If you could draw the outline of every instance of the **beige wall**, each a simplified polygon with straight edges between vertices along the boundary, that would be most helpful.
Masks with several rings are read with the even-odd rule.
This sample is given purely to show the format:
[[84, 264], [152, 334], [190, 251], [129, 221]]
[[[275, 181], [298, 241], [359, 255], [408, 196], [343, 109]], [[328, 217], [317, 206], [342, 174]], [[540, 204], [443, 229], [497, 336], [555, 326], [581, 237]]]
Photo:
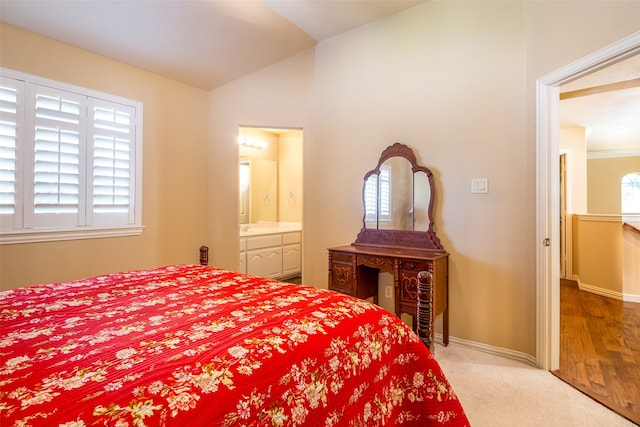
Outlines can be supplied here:
[[622, 222], [620, 216], [574, 215], [573, 228], [573, 272], [581, 287], [605, 295], [616, 298], [620, 298], [623, 292], [623, 272], [624, 258], [623, 249], [624, 243]]
[[624, 176], [632, 172], [640, 173], [640, 156], [630, 156], [628, 157], [606, 158], [596, 158], [587, 160], [588, 204], [588, 212], [592, 214], [621, 214], [621, 181]]
[[[535, 301], [533, 236], [535, 199], [527, 184], [534, 181], [534, 157], [527, 157], [526, 132], [526, 62], [524, 9], [522, 4], [511, 2], [431, 2], [384, 21], [327, 41], [318, 45], [316, 60], [316, 88], [317, 108], [314, 125], [317, 129], [310, 155], [317, 161], [305, 170], [305, 174], [330, 179], [326, 186], [313, 179], [314, 188], [305, 188], [306, 193], [322, 195], [305, 202], [306, 210], [314, 213], [324, 226], [312, 226], [305, 236], [313, 241], [311, 249], [317, 263], [312, 280], [326, 285], [326, 247], [352, 242], [361, 225], [362, 211], [360, 195], [363, 175], [375, 166], [381, 151], [393, 142], [402, 142], [414, 148], [420, 162], [432, 170], [436, 181], [435, 228], [444, 246], [451, 254], [449, 265], [452, 336], [532, 353], [535, 348]], [[475, 177], [488, 178], [489, 194], [470, 194], [470, 181]]]
[[[382, 149], [396, 141], [413, 146], [420, 162], [433, 169], [436, 182], [436, 229], [450, 255], [451, 334], [456, 337], [535, 355], [536, 345], [536, 106], [535, 85], [536, 79], [640, 29], [640, 1], [534, 2], [432, 1], [320, 43], [314, 51], [305, 52], [216, 89], [209, 94], [208, 156], [202, 156], [201, 145], [188, 138], [186, 153], [176, 153], [161, 129], [145, 130], [145, 223], [151, 227], [132, 249], [93, 268], [107, 270], [174, 260], [179, 256], [149, 257], [142, 249], [166, 247], [176, 239], [184, 249], [203, 239], [212, 248], [211, 263], [228, 268], [237, 268], [238, 238], [238, 151], [236, 139], [239, 125], [303, 128], [304, 134], [303, 162], [304, 202], [303, 274], [305, 283], [327, 287], [327, 247], [352, 242], [362, 224], [361, 189], [363, 174], [374, 167]], [[128, 76], [108, 84], [127, 84], [120, 94], [145, 101], [145, 109], [171, 109], [169, 93], [202, 107], [201, 92], [65, 47], [81, 66], [79, 73], [64, 65], [59, 77], [96, 83], [89, 73], [104, 65], [118, 76]], [[192, 193], [173, 189], [163, 194], [161, 183], [170, 182], [162, 174], [171, 169], [186, 173], [184, 179], [198, 186]], [[176, 224], [168, 213], [184, 212], [196, 217], [181, 230], [165, 231]], [[476, 177], [489, 178], [489, 194], [470, 194], [470, 179]], [[199, 119], [179, 128], [184, 132], [195, 132]], [[207, 170], [206, 182], [186, 178]], [[196, 224], [207, 223], [206, 239], [199, 234]], [[11, 261], [30, 262], [27, 250]], [[22, 65], [15, 43], [12, 62]], [[206, 218], [200, 210], [203, 198], [208, 200]], [[41, 252], [50, 254], [55, 248], [44, 247]], [[169, 125], [153, 120], [158, 128]], [[194, 115], [205, 110], [193, 107]], [[172, 254], [187, 252], [171, 248]], [[49, 46], [42, 40], [40, 50]]]
[[143, 102], [144, 119], [143, 138], [143, 219], [144, 231], [142, 236], [26, 244], [0, 245], [0, 289], [6, 289], [36, 283], [76, 279], [107, 272], [149, 267], [175, 263], [198, 263], [200, 245], [206, 243], [207, 223], [207, 127], [208, 93], [127, 65], [2, 24], [0, 28], [0, 66]]
[[[221, 163], [237, 154], [225, 145], [226, 136], [239, 122], [304, 127], [304, 224], [303, 275], [305, 283], [327, 287], [327, 247], [353, 242], [362, 224], [361, 189], [363, 175], [375, 165], [381, 151], [396, 140], [414, 148], [420, 161], [433, 170], [437, 184], [436, 229], [450, 255], [451, 335], [535, 355], [536, 302], [536, 127], [535, 80], [639, 29], [640, 2], [458, 2], [442, 1], [423, 4], [407, 11], [322, 42], [315, 48], [315, 57], [297, 57], [212, 91], [212, 147], [220, 156], [210, 168], [210, 183], [238, 172], [224, 169]], [[489, 194], [470, 194], [470, 179], [476, 177], [489, 178]], [[234, 236], [217, 227], [212, 235], [222, 244]], [[219, 254], [218, 261], [232, 266], [235, 260]], [[225, 214], [217, 212], [221, 224], [227, 220]], [[273, 106], [274, 92], [281, 101]]]
[[279, 220], [286, 222], [302, 222], [303, 216], [303, 167], [302, 163], [303, 155], [303, 132], [299, 130], [295, 130], [281, 135], [279, 140], [280, 144], [279, 179]]
[[[214, 90], [210, 94], [208, 171], [209, 175], [209, 204], [208, 208], [209, 228], [208, 240], [211, 249], [210, 263], [229, 269], [236, 269], [238, 264], [237, 254], [239, 250], [238, 237], [238, 169], [237, 164], [239, 155], [236, 140], [239, 126], [246, 126], [280, 128], [301, 128], [304, 133], [304, 155], [302, 163], [305, 194], [308, 195], [307, 171], [305, 166], [310, 163], [306, 148], [311, 144], [307, 136], [307, 130], [311, 129], [311, 109], [314, 63], [313, 51], [309, 50]], [[316, 262], [303, 254], [303, 273], [307, 262]], [[307, 224], [303, 223], [303, 227], [306, 236]]]
[[640, 223], [634, 223], [635, 231], [625, 229], [623, 225], [627, 220], [620, 215], [588, 215], [574, 215], [574, 226], [573, 245], [574, 255], [573, 260], [574, 278], [578, 281], [580, 288], [598, 294], [613, 298], [627, 301], [640, 302], [640, 235], [637, 231]]

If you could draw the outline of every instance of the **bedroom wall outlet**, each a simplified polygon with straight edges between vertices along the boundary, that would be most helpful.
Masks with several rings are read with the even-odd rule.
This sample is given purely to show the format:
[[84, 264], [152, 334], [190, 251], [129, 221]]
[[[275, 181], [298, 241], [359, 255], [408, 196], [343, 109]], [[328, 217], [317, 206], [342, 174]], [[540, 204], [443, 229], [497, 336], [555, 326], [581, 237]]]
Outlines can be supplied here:
[[390, 286], [385, 286], [385, 292], [384, 290], [385, 296], [385, 298], [387, 298], [391, 299], [392, 297], [392, 289], [394, 289]]

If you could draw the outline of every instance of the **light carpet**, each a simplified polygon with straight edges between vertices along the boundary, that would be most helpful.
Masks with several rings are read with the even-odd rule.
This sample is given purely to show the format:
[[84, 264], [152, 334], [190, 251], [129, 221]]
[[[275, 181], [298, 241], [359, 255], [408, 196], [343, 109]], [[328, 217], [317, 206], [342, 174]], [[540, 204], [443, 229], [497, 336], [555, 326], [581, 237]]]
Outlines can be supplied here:
[[480, 351], [461, 344], [450, 343], [447, 348], [437, 343], [434, 350], [436, 358], [459, 398], [468, 417], [472, 427], [532, 427], [536, 426], [545, 427], [627, 427], [636, 425], [618, 415], [562, 381], [549, 372], [534, 367], [526, 363]]

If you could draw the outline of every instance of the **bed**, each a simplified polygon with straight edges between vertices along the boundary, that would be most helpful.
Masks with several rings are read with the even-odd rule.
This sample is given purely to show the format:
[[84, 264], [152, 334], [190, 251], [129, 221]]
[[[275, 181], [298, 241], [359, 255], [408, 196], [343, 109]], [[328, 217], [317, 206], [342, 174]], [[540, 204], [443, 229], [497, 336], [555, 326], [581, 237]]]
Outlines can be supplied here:
[[70, 282], [39, 285], [0, 292], [0, 426], [23, 426], [326, 426], [429, 425], [465, 426], [469, 424], [458, 399], [433, 356], [416, 335], [395, 316], [369, 302], [327, 290], [259, 278], [202, 265], [178, 265], [111, 274]]

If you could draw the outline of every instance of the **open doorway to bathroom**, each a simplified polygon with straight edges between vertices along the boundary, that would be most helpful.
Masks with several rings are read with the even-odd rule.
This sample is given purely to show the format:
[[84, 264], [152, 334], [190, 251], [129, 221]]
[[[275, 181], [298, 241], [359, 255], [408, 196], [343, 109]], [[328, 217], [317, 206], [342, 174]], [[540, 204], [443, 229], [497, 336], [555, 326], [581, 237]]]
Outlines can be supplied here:
[[303, 202], [303, 129], [257, 126], [240, 126], [238, 132], [239, 162], [239, 207], [240, 271], [251, 275], [301, 283], [302, 279], [302, 244], [303, 226], [302, 222]]

